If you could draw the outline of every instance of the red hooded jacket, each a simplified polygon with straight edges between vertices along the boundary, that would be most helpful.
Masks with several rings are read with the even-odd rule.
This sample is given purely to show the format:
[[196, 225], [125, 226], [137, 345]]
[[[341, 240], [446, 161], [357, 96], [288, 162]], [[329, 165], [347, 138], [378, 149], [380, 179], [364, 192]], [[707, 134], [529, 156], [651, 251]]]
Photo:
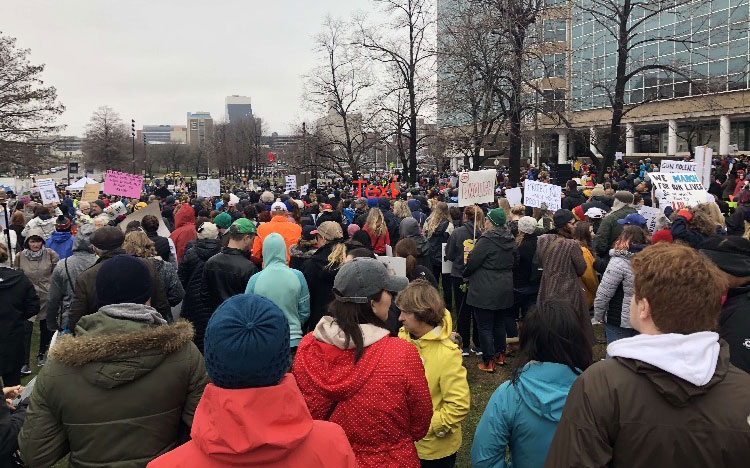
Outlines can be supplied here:
[[[344, 349], [316, 340], [310, 332], [300, 341], [292, 369], [313, 418], [330, 420], [343, 428], [354, 451], [360, 468], [419, 468], [420, 464], [414, 442], [423, 438], [428, 431], [433, 413], [432, 403], [423, 365], [416, 348], [407, 341], [387, 336], [366, 347], [359, 361], [354, 363], [355, 349]], [[329, 417], [334, 401], [339, 401]]]
[[261, 466], [265, 468], [294, 467], [356, 468], [355, 457], [342, 429], [336, 424], [312, 419], [293, 376], [288, 373], [278, 386], [242, 389], [223, 389], [208, 383], [196, 411], [191, 432], [192, 440], [157, 458], [148, 464], [148, 468], [206, 468], [234, 466]]
[[175, 245], [177, 261], [179, 264], [183, 256], [186, 244], [191, 241], [197, 239], [197, 232], [195, 226], [196, 218], [194, 209], [189, 204], [184, 204], [174, 216], [175, 220], [175, 230], [171, 233], [170, 237]]

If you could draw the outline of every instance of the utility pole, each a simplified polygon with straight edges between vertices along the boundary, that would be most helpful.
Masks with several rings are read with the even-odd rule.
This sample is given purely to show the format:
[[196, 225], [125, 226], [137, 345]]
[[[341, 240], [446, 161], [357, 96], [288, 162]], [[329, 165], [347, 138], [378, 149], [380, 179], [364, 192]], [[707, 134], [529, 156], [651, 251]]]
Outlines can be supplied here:
[[[146, 170], [148, 166], [147, 161], [147, 141], [145, 133], [143, 135], [144, 155], [144, 164], [143, 175], [146, 176]], [[150, 172], [149, 170], [149, 174], [150, 176]]]
[[135, 128], [135, 120], [131, 118], [131, 127], [132, 149], [132, 173], [135, 174], [135, 137], [136, 133]]

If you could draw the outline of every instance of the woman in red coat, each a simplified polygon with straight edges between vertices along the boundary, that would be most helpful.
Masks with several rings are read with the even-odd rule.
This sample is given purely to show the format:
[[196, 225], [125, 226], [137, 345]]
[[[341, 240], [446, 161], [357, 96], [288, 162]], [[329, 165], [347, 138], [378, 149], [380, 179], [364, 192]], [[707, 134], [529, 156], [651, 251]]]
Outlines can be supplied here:
[[433, 408], [423, 366], [416, 348], [404, 340], [390, 337], [386, 322], [393, 292], [403, 290], [409, 282], [406, 278], [389, 276], [385, 267], [375, 259], [357, 258], [341, 266], [334, 283], [334, 299], [329, 308], [330, 316], [324, 316], [313, 332], [305, 336], [299, 345], [293, 368], [293, 373], [313, 418], [331, 421], [342, 427], [351, 445], [360, 468], [418, 468], [420, 464], [414, 442], [423, 438], [429, 429]]
[[174, 216], [175, 222], [175, 230], [171, 233], [170, 237], [175, 245], [177, 262], [181, 262], [187, 243], [197, 239], [197, 231], [195, 226], [196, 218], [194, 208], [187, 203], [182, 205]]
[[376, 208], [371, 208], [366, 220], [363, 230], [369, 235], [373, 251], [376, 255], [383, 255], [387, 252], [385, 246], [390, 244], [390, 239], [388, 229], [383, 215], [380, 209]]

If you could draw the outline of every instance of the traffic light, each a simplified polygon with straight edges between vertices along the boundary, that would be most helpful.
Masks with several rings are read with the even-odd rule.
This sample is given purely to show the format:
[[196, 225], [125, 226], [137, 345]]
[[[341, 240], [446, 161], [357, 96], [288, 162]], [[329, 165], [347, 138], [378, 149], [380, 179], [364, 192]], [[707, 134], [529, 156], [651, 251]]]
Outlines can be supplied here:
[[135, 138], [136, 131], [135, 128], [135, 120], [133, 119], [131, 119], [131, 134], [132, 138]]

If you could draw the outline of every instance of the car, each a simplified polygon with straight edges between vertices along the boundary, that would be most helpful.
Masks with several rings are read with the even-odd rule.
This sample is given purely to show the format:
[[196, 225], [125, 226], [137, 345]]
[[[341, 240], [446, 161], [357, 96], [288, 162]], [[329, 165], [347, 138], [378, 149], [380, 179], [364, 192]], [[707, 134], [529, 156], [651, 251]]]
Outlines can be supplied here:
[[54, 173], [58, 172], [57, 171], [57, 168], [51, 168], [49, 172]]
[[45, 175], [51, 174], [50, 173], [50, 171], [45, 169], [46, 170], [42, 170], [42, 174]]

